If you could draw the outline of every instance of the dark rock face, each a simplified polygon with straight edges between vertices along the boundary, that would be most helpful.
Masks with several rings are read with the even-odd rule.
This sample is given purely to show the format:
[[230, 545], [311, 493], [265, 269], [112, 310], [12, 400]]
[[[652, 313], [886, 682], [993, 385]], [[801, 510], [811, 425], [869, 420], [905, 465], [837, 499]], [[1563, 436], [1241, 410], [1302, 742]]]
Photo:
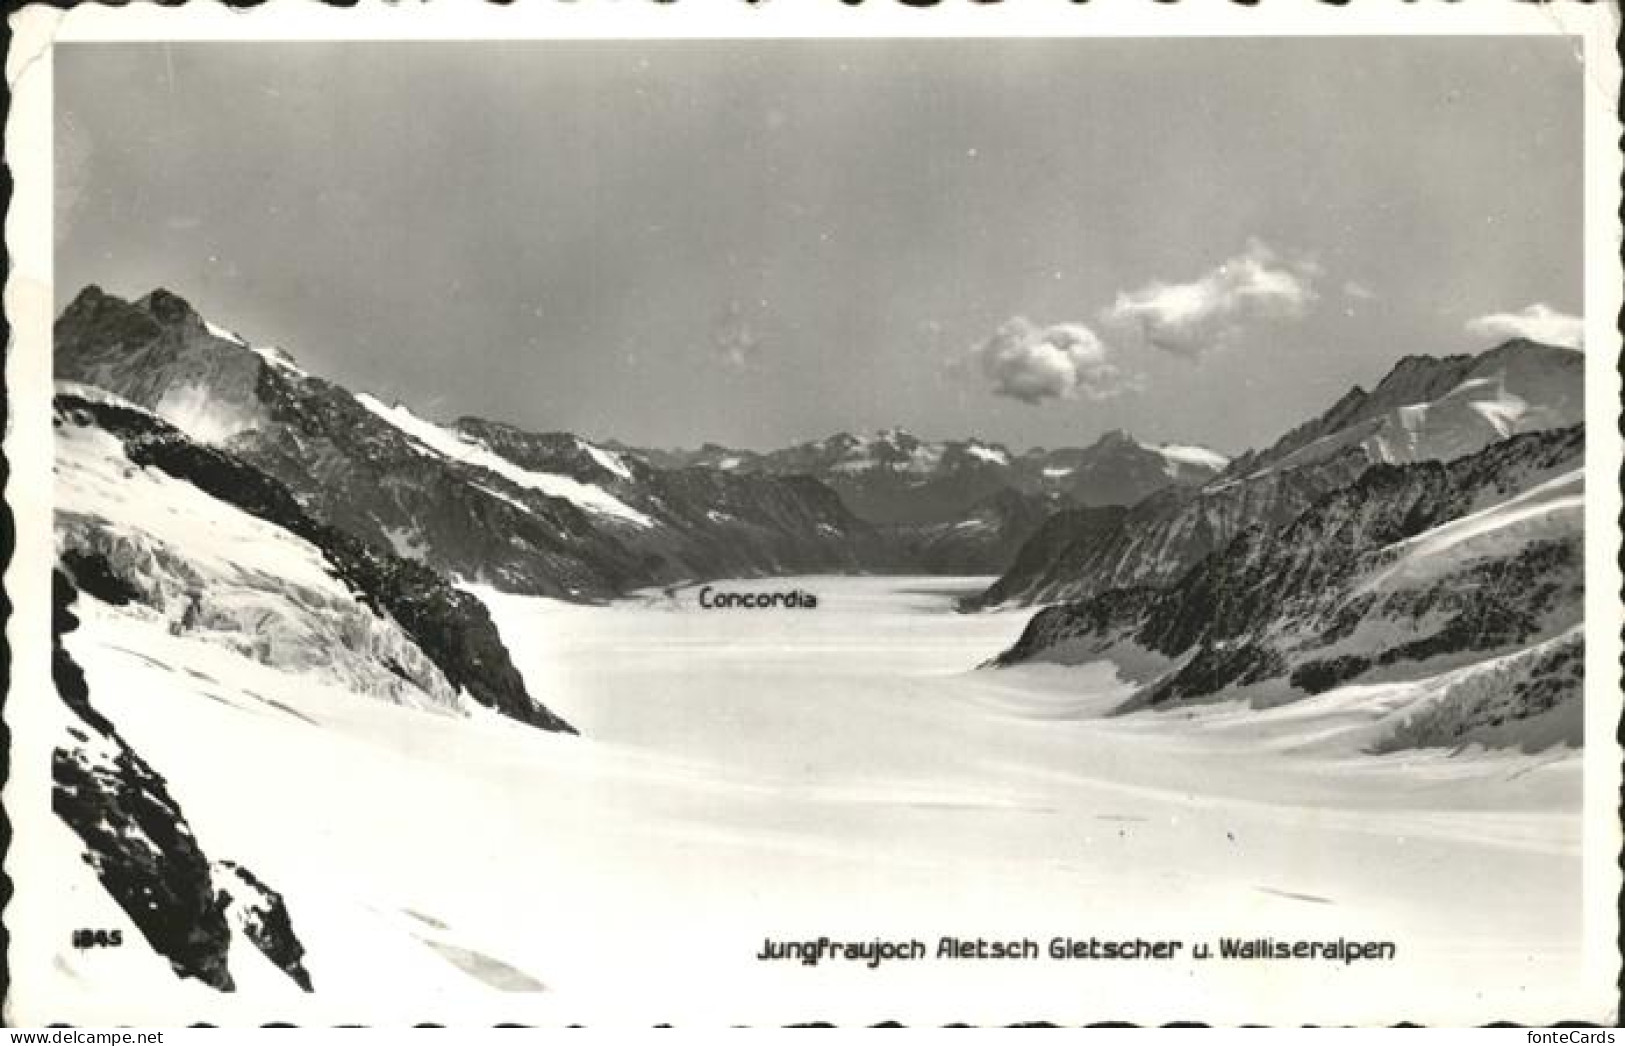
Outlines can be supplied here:
[[992, 661], [995, 666], [1013, 665], [1036, 659], [1052, 657], [1054, 652], [1065, 644], [1081, 641], [1080, 645], [1097, 653], [1112, 643], [1129, 637], [1161, 594], [1159, 589], [1143, 587], [1109, 590], [1087, 600], [1044, 608], [1036, 613], [1015, 643]]
[[140, 591], [114, 569], [104, 555], [90, 549], [70, 548], [61, 552], [59, 565], [73, 581], [78, 589], [110, 605], [121, 606], [140, 600]]
[[[1540, 475], [1578, 463], [1584, 458], [1583, 430], [1575, 428], [1514, 438], [1457, 462], [1372, 466], [1355, 482], [1322, 498], [1290, 525], [1275, 532], [1255, 527], [1187, 573], [1151, 611], [1139, 633], [1148, 647], [1171, 655], [1201, 642], [1214, 643], [1241, 639], [1273, 620], [1295, 614], [1314, 616], [1356, 575], [1374, 565], [1382, 549], [1466, 514], [1481, 500], [1502, 495], [1515, 475]], [[1449, 594], [1435, 592], [1427, 601], [1391, 608], [1418, 617], [1437, 610]], [[1532, 546], [1524, 551], [1531, 572], [1563, 557]], [[1472, 594], [1475, 607], [1496, 596], [1498, 589]], [[1348, 622], [1337, 622], [1332, 635], [1347, 630]], [[1367, 614], [1378, 608], [1356, 603]], [[1519, 599], [1531, 599], [1530, 591], [1517, 593]]]
[[657, 534], [646, 539], [680, 577], [746, 576], [822, 572], [848, 573], [899, 569], [899, 556], [895, 544], [878, 528], [855, 517], [832, 489], [810, 477], [734, 475], [702, 469], [684, 469], [660, 473], [651, 479], [650, 488], [681, 539], [665, 547], [656, 546]]
[[1069, 501], [1059, 493], [1025, 492], [1006, 487], [972, 506], [958, 521], [917, 528], [898, 528], [898, 539], [910, 545], [911, 558], [927, 573], [950, 575], [980, 575], [1001, 572], [1009, 566], [1011, 556], [1058, 512], [1065, 511]]
[[220, 880], [219, 893], [228, 915], [246, 937], [273, 963], [305, 991], [313, 991], [312, 979], [303, 964], [305, 950], [294, 929], [282, 895], [268, 886], [244, 866], [228, 860], [218, 862], [215, 868]]
[[[63, 645], [62, 637], [79, 626], [71, 607], [77, 594], [70, 579], [59, 570], [54, 576], [53, 675], [58, 694], [73, 714], [67, 742], [53, 751], [53, 810], [84, 843], [84, 860], [156, 952], [165, 958], [178, 976], [194, 978], [222, 991], [235, 989], [229, 967], [231, 895], [216, 888], [213, 869], [162, 776], [130, 748], [111, 723], [92, 706], [84, 674]], [[228, 866], [260, 889], [247, 909], [258, 928], [255, 943], [278, 963], [306, 991], [313, 987], [299, 960], [304, 951], [281, 898], [239, 865]]]
[[483, 604], [475, 597], [453, 587], [430, 568], [383, 551], [338, 528], [313, 519], [286, 486], [228, 452], [198, 444], [173, 427], [149, 414], [64, 393], [56, 398], [59, 417], [67, 423], [92, 424], [120, 439], [131, 462], [159, 469], [238, 509], [289, 531], [320, 549], [338, 577], [370, 608], [393, 619], [454, 686], [462, 686], [476, 701], [508, 716], [546, 730], [574, 733], [569, 725], [529, 696]]
[[58, 375], [113, 391], [149, 408], [186, 389], [208, 387], [222, 403], [246, 405], [258, 374], [259, 358], [245, 349], [235, 352], [218, 352], [218, 346], [229, 344], [211, 335], [202, 319], [182, 300], [161, 288], [133, 305], [92, 286], [82, 291], [56, 321], [54, 332]]
[[495, 474], [429, 453], [336, 385], [267, 365], [262, 368], [255, 398], [265, 404], [268, 424], [236, 435], [227, 447], [287, 485], [318, 518], [371, 544], [396, 549], [441, 572], [483, 581], [511, 591], [567, 598], [607, 597], [644, 580], [638, 556], [573, 503], [518, 486]]
[[156, 952], [164, 957], [179, 976], [195, 978], [219, 990], [234, 989], [227, 961], [231, 939], [222, 904], [213, 888], [209, 864], [161, 776], [126, 745], [109, 722], [90, 705], [85, 677], [61, 643], [61, 636], [79, 625], [70, 608], [76, 594], [69, 580], [59, 572], [54, 577], [56, 637], [53, 648], [53, 674], [59, 695], [77, 718], [68, 730], [73, 742], [53, 752], [53, 810], [85, 844], [84, 857], [110, 895], [123, 908]]
[[[1215, 464], [1171, 457], [1158, 448], [1142, 444], [1130, 434], [1121, 430], [1113, 430], [1102, 435], [1096, 443], [1082, 450], [1057, 450], [1046, 453], [1035, 464], [1041, 472], [1066, 473], [1059, 480], [1062, 489], [1073, 503], [1084, 506], [1131, 506], [1164, 490], [1201, 487], [1218, 475], [1223, 459], [1215, 456]], [[1022, 460], [1031, 462], [1034, 456], [1028, 454]]]
[[[1124, 546], [1129, 538], [1130, 509], [1114, 506], [1101, 508], [1080, 508], [1060, 511], [1047, 518], [1019, 548], [1003, 575], [986, 591], [963, 602], [963, 609], [978, 609], [1011, 601], [1028, 602], [1027, 591], [1043, 578], [1063, 571], [1080, 579], [1090, 576], [1126, 553]], [[1180, 503], [1176, 495], [1153, 498], [1152, 503], [1163, 506]]]
[[1129, 708], [1195, 699], [1275, 679], [1303, 693], [1319, 692], [1379, 668], [1389, 670], [1445, 656], [1486, 654], [1541, 640], [1578, 622], [1583, 600], [1583, 566], [1578, 532], [1553, 531], [1556, 536], [1530, 538], [1499, 556], [1466, 558], [1417, 583], [1377, 584], [1382, 572], [1402, 556], [1396, 545], [1581, 465], [1584, 452], [1583, 430], [1578, 427], [1515, 437], [1453, 462], [1371, 466], [1355, 482], [1323, 496], [1284, 528], [1252, 527], [1195, 565], [1167, 588], [1121, 588], [1041, 611], [998, 664], [1037, 659], [1066, 642], [1105, 645], [1127, 639], [1170, 660], [1172, 667], [1129, 702]]
[[1109, 516], [1096, 509], [1059, 514], [1050, 520], [1018, 551], [1009, 569], [983, 594], [964, 603], [971, 610], [1007, 603], [1034, 603], [1081, 599], [1114, 588], [1167, 584], [1250, 526], [1287, 524], [1320, 496], [1352, 480], [1368, 463], [1362, 454], [1352, 451], [1303, 468], [1228, 484], [1213, 484], [1196, 491], [1167, 490]]

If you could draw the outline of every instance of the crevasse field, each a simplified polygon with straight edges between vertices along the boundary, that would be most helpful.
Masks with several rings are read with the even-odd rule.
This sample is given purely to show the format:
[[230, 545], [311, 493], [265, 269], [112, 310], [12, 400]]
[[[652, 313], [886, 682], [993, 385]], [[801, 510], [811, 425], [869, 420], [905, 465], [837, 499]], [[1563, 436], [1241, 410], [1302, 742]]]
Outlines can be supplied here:
[[[140, 1021], [130, 999], [171, 1015], [176, 998], [226, 1014], [277, 993], [291, 1018], [419, 1001], [424, 1019], [650, 1021], [918, 1020], [950, 1009], [961, 1021], [1243, 1019], [1284, 1006], [1325, 1023], [1505, 1011], [1528, 1021], [1577, 1013], [1580, 954], [1581, 759], [1577, 753], [1361, 752], [1414, 696], [1404, 685], [1354, 686], [1267, 712], [1232, 706], [1104, 718], [1125, 688], [1110, 665], [975, 670], [1017, 636], [1029, 613], [955, 614], [951, 603], [977, 579], [819, 577], [731, 584], [737, 590], [804, 588], [820, 598], [817, 610], [700, 611], [694, 589], [593, 608], [482, 591], [532, 692], [583, 731], [582, 739], [544, 734], [486, 714], [464, 719], [387, 704], [266, 667], [87, 599], [68, 647], [86, 668], [94, 702], [161, 773], [209, 850], [247, 863], [285, 895], [319, 994], [307, 1000], [274, 970], [237, 969], [238, 998], [180, 983], [145, 949], [67, 953], [56, 962], [64, 990], [91, 1023], [108, 977], [119, 978], [119, 1021]], [[1225, 936], [1395, 941], [1394, 962], [990, 960], [804, 964], [756, 960], [764, 940], [923, 938], [932, 956], [941, 938], [1169, 938], [1191, 943]], [[57, 827], [74, 921], [91, 911], [140, 940]]]

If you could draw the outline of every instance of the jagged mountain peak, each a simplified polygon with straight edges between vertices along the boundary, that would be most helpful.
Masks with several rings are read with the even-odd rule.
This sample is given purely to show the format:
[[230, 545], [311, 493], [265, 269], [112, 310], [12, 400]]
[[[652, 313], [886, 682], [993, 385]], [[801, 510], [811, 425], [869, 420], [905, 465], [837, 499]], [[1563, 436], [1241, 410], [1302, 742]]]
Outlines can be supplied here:
[[1521, 338], [1514, 338], [1486, 351], [1475, 358], [1473, 372], [1483, 372], [1493, 368], [1502, 367], [1552, 374], [1580, 373], [1583, 369], [1583, 353], [1577, 349]]
[[1390, 384], [1398, 383], [1413, 375], [1434, 373], [1440, 370], [1461, 366], [1474, 357], [1468, 354], [1452, 354], [1443, 356], [1421, 353], [1404, 355], [1397, 360], [1379, 384], [1378, 388]]
[[93, 283], [80, 291], [56, 321], [55, 328], [59, 336], [63, 331], [74, 332], [82, 331], [93, 332], [99, 340], [116, 344], [148, 340], [162, 330], [162, 324], [147, 310], [106, 292]]
[[1125, 429], [1115, 428], [1102, 433], [1095, 442], [1094, 447], [1107, 447], [1131, 445], [1144, 446], [1141, 442]]
[[203, 322], [202, 317], [189, 301], [164, 287], [157, 287], [137, 301], [135, 305], [163, 324], [195, 324], [201, 326]]

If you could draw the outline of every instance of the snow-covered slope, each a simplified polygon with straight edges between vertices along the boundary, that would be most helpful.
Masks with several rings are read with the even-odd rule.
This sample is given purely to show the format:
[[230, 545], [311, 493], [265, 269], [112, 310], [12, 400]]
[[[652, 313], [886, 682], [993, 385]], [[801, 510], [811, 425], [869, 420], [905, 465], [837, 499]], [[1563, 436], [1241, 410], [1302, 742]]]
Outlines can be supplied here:
[[1170, 463], [1171, 468], [1186, 466], [1198, 469], [1204, 469], [1216, 474], [1221, 471], [1228, 465], [1229, 459], [1223, 455], [1204, 447], [1170, 444], [1160, 444], [1148, 448], [1164, 456]]
[[127, 458], [122, 441], [69, 409], [58, 426], [56, 456], [56, 539], [59, 556], [73, 568], [117, 579], [130, 615], [156, 618], [170, 628], [209, 639], [282, 670], [327, 677], [362, 695], [465, 715], [469, 703], [393, 621], [368, 610], [337, 577], [320, 549], [285, 529], [251, 516], [162, 471], [138, 467]]
[[[1257, 964], [1073, 962], [820, 964], [758, 962], [765, 923], [857, 940], [942, 934], [1200, 938], [1223, 935], [1391, 939], [1449, 972], [1423, 985], [1412, 962], [1293, 963], [1283, 1004], [1305, 1020], [1364, 1023], [1397, 1013], [1444, 1024], [1483, 1016], [1483, 992], [1506, 1002], [1496, 1015], [1536, 1024], [1584, 1012], [1581, 801], [1582, 761], [1570, 753], [1400, 751], [1375, 759], [1358, 751], [1429, 697], [1412, 683], [1356, 684], [1275, 708], [1193, 706], [1180, 715], [1097, 716], [1127, 689], [1111, 672], [1037, 665], [1000, 672], [967, 671], [1021, 629], [1019, 614], [951, 614], [954, 580], [791, 576], [780, 583], [820, 594], [816, 614], [706, 614], [679, 607], [695, 590], [589, 606], [482, 591], [527, 679], [594, 739], [589, 745], [486, 717], [457, 719], [340, 695], [189, 637], [109, 631], [105, 606], [93, 600], [71, 642], [100, 708], [156, 770], [209, 858], [239, 861], [284, 897], [316, 995], [251, 986], [236, 966], [237, 993], [193, 992], [135, 938], [114, 953], [62, 951], [77, 980], [45, 954], [25, 954], [38, 999], [70, 1000], [47, 1016], [83, 1024], [356, 1020], [380, 1024], [408, 998], [415, 1020], [622, 1023], [926, 1020], [949, 992], [972, 1021], [1154, 1019], [1198, 977], [1228, 978], [1222, 990], [1190, 996], [1190, 1016], [1222, 1023], [1245, 1020]], [[48, 913], [116, 922], [65, 892], [85, 867], [69, 852]], [[129, 652], [132, 637], [149, 657], [211, 677], [156, 667]]]
[[220, 645], [281, 671], [330, 680], [354, 694], [461, 716], [480, 704], [547, 730], [570, 729], [525, 692], [483, 608], [474, 597], [453, 589], [428, 569], [391, 555], [310, 518], [284, 487], [224, 451], [196, 444], [153, 414], [106, 400], [81, 399], [69, 389], [58, 394], [56, 422], [56, 533], [59, 559], [81, 588], [132, 617]]
[[[68, 831], [54, 838], [77, 898], [61, 911], [80, 920], [101, 912], [92, 932], [122, 937], [109, 962], [89, 962], [97, 942], [65, 947], [57, 966], [85, 983], [172, 990], [159, 969], [201, 989], [248, 992], [264, 1000], [321, 986], [328, 964], [313, 978], [300, 929], [312, 925], [235, 845], [216, 850], [217, 831], [197, 831], [165, 778], [174, 753], [157, 762], [132, 743], [121, 727], [151, 711], [142, 703], [119, 705], [118, 696], [181, 693], [199, 701], [187, 721], [169, 723], [195, 759], [238, 759], [233, 742], [209, 730], [207, 706], [230, 707], [254, 720], [287, 720], [308, 731], [319, 721], [286, 699], [296, 692], [341, 721], [375, 705], [443, 724], [493, 720], [546, 732], [574, 732], [528, 694], [482, 604], [421, 566], [389, 555], [310, 518], [283, 486], [223, 450], [193, 441], [156, 414], [100, 390], [64, 382], [58, 391], [55, 422], [56, 688], [65, 708], [52, 764], [54, 812]], [[273, 793], [308, 769], [297, 756], [259, 784]], [[324, 823], [314, 807], [302, 806], [287, 813], [314, 826]], [[335, 773], [323, 786], [342, 791], [345, 776]], [[112, 674], [98, 669], [111, 658], [126, 666]], [[101, 699], [121, 710], [110, 718]], [[230, 788], [228, 770], [215, 783]]]
[[1419, 535], [1393, 543], [1383, 551], [1387, 564], [1376, 569], [1353, 589], [1355, 595], [1406, 586], [1430, 584], [1472, 562], [1513, 555], [1527, 542], [1566, 536], [1577, 536], [1584, 525], [1584, 469], [1573, 468], [1505, 501], [1448, 521]]
[[[428, 453], [437, 454], [496, 474], [518, 486], [569, 501], [584, 510], [641, 527], [651, 527], [656, 524], [649, 516], [630, 507], [604, 490], [568, 476], [525, 469], [491, 450], [475, 439], [446, 429], [423, 419], [401, 404], [387, 406], [369, 394], [363, 393], [355, 397], [363, 406], [399, 429]], [[592, 456], [609, 470], [615, 471], [614, 464], [606, 464], [600, 452]], [[624, 478], [630, 478], [623, 465], [617, 470]], [[590, 453], [595, 449], [582, 442], [581, 447]]]
[[112, 905], [98, 903], [97, 888], [80, 883], [84, 897], [72, 910], [82, 918], [89, 911], [106, 912], [101, 920], [74, 931], [104, 937], [74, 944], [74, 951], [58, 955], [57, 963], [72, 974], [90, 948], [126, 944], [139, 954], [142, 939], [175, 975], [219, 990], [264, 989], [264, 973], [274, 970], [272, 989], [291, 985], [308, 992], [314, 987], [302, 961], [305, 952], [281, 895], [238, 861], [211, 859], [202, 847], [161, 774], [133, 749], [110, 720], [93, 705], [83, 671], [68, 650], [63, 638], [80, 626], [73, 607], [79, 593], [60, 570], [53, 577], [53, 679], [61, 705], [60, 741], [52, 754], [52, 810], [75, 839], [56, 838], [57, 846], [77, 851], [78, 859], [62, 870], [71, 876], [75, 866], [89, 866]]

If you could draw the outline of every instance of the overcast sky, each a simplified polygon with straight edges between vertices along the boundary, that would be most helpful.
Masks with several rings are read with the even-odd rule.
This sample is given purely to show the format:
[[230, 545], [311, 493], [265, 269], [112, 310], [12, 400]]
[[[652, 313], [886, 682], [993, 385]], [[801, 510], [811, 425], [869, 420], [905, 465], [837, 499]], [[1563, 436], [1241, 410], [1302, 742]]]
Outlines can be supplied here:
[[1570, 341], [1582, 303], [1582, 79], [1573, 46], [1553, 37], [1320, 40], [65, 45], [56, 50], [58, 307], [90, 281], [128, 297], [165, 285], [253, 341], [284, 346], [308, 369], [447, 420], [466, 413], [659, 447], [713, 441], [757, 447], [896, 425], [930, 437], [984, 436], [1016, 446], [1083, 444], [1110, 428], [1232, 452], [1265, 442], [1409, 353], [1476, 352], [1519, 330]]

